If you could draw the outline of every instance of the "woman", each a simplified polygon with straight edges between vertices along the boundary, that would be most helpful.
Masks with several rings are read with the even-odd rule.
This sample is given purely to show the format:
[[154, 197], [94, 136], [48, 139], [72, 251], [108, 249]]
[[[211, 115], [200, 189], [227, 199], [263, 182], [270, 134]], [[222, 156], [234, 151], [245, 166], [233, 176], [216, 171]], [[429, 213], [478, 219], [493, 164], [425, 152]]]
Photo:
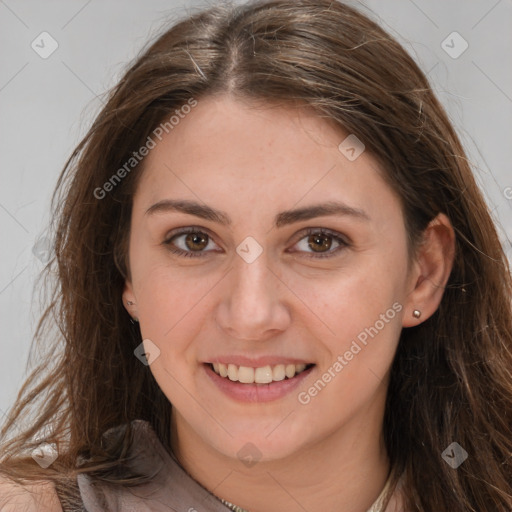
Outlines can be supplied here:
[[1, 467], [5, 507], [31, 504], [37, 510], [340, 511], [504, 511], [512, 508], [511, 274], [492, 221], [455, 132], [422, 73], [400, 45], [368, 18], [342, 3], [322, 0], [292, 1], [281, 0], [234, 7], [214, 7], [170, 27], [127, 71], [89, 132], [70, 159], [58, 183], [55, 252], [59, 284], [35, 335], [46, 342], [52, 313], [63, 335], [24, 388], [2, 431], [4, 440], [39, 398], [46, 398], [29, 427], [4, 444]]

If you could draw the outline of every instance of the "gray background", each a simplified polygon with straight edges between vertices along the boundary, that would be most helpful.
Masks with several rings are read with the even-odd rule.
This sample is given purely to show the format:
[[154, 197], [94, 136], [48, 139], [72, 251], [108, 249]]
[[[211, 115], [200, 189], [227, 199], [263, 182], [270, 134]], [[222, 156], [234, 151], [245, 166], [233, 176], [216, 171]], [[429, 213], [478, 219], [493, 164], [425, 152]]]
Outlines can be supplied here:
[[[43, 265], [50, 196], [61, 168], [102, 104], [101, 94], [116, 83], [127, 64], [147, 41], [169, 20], [201, 2], [152, 0], [125, 2], [118, 0], [0, 0], [0, 113], [0, 227], [2, 238], [0, 245], [0, 304], [1, 325], [0, 390], [0, 417], [14, 401], [26, 374], [29, 348], [40, 308], [35, 280]], [[511, 120], [512, 116], [512, 0], [369, 0], [355, 3], [364, 11], [371, 10], [376, 18], [402, 42], [427, 73], [438, 96], [447, 109], [464, 143], [497, 222], [508, 253], [512, 257], [512, 176], [510, 169], [512, 158]], [[45, 60], [30, 46], [34, 40], [41, 45], [39, 35], [46, 30], [58, 43], [58, 49]], [[470, 46], [457, 58], [452, 58], [441, 45], [454, 54], [459, 53], [464, 43], [458, 36], [446, 38], [455, 30]]]

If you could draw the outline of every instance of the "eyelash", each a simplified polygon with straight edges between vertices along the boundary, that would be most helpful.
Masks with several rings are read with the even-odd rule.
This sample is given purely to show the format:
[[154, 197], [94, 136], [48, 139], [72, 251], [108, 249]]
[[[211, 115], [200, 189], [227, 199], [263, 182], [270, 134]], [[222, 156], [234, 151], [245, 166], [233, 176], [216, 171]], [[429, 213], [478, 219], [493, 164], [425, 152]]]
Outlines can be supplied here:
[[[341, 250], [349, 246], [349, 243], [335, 232], [322, 228], [307, 228], [303, 235], [296, 243], [300, 242], [304, 238], [313, 234], [332, 237], [340, 245], [334, 249], [326, 253], [307, 253], [309, 258], [317, 259], [333, 257]], [[212, 238], [204, 228], [194, 227], [188, 227], [171, 234], [172, 235], [163, 242], [163, 244], [167, 245], [170, 251], [175, 254], [182, 257], [204, 257], [209, 251], [200, 251], [196, 252], [192, 251], [184, 251], [173, 246], [171, 241], [178, 237], [191, 233], [197, 233], [206, 234], [211, 240]], [[297, 253], [301, 251], [293, 251]]]

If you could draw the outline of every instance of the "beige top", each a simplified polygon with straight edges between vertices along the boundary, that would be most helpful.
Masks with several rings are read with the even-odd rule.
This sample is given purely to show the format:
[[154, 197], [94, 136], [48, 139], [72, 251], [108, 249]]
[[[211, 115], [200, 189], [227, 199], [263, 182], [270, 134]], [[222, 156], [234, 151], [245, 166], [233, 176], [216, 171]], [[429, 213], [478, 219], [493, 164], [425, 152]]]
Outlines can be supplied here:
[[[227, 512], [232, 510], [196, 481], [179, 465], [177, 461], [165, 448], [148, 422], [141, 420], [132, 421], [134, 433], [134, 442], [132, 446], [132, 458], [129, 466], [139, 472], [152, 474], [151, 482], [134, 487], [116, 486], [91, 479], [86, 475], [79, 475], [77, 480], [85, 510], [89, 512]], [[381, 512], [381, 503], [387, 493], [390, 482], [389, 479], [380, 496], [367, 512]], [[395, 512], [396, 509], [396, 500], [387, 507], [385, 512]]]

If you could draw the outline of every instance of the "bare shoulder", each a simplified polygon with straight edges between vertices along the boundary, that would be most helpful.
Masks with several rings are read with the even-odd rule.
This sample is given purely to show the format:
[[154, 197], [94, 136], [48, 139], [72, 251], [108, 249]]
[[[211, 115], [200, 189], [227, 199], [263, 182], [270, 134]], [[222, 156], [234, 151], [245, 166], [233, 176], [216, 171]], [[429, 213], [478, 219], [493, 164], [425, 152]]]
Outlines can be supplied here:
[[63, 512], [53, 484], [50, 482], [34, 484], [27, 486], [22, 486], [0, 475], [0, 512]]

